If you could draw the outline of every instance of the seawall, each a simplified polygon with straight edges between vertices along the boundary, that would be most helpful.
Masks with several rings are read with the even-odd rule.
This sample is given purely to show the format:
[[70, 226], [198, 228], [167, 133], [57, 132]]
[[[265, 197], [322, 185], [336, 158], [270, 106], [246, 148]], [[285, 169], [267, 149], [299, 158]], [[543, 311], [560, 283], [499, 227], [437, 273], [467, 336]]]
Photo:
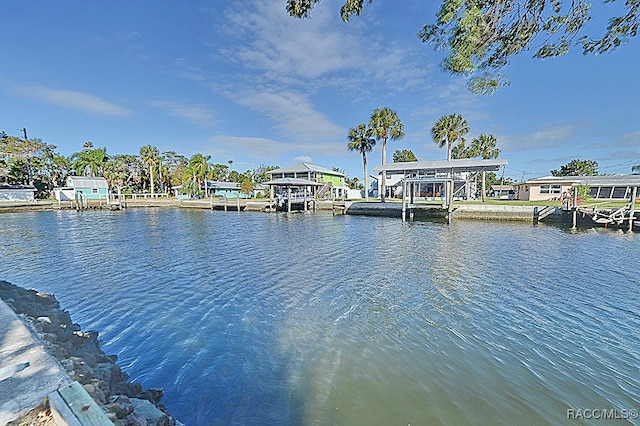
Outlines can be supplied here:
[[[101, 350], [97, 331], [82, 331], [79, 325], [72, 322], [70, 314], [61, 308], [54, 296], [23, 288], [0, 280], [0, 303], [6, 303], [20, 318], [49, 355], [55, 358], [66, 372], [70, 380], [79, 382], [86, 391], [104, 411], [115, 425], [140, 426], [153, 425], [172, 426], [181, 424], [169, 414], [165, 406], [161, 403], [162, 389], [143, 389], [141, 385], [128, 381], [128, 377], [116, 363], [117, 357], [113, 355], [107, 355]], [[11, 351], [0, 342], [0, 352]]]

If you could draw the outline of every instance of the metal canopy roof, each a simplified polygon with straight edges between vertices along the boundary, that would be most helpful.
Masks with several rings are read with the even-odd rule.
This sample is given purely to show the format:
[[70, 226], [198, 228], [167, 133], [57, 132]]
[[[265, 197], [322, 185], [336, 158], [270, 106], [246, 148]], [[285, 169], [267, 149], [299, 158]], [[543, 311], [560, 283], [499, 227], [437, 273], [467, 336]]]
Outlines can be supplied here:
[[378, 166], [373, 169], [377, 172], [385, 172], [388, 174], [403, 174], [419, 172], [436, 171], [450, 171], [454, 172], [471, 171], [497, 171], [503, 166], [507, 165], [507, 159], [490, 159], [486, 160], [470, 159], [456, 159], [451, 161], [443, 160], [408, 162], [392, 163]]
[[317, 172], [329, 174], [337, 176], [345, 176], [344, 174], [339, 172], [335, 171], [319, 166], [309, 163], [302, 162], [297, 164], [269, 171], [266, 173], [273, 175], [273, 174], [288, 173], [300, 173]]
[[299, 178], [280, 178], [282, 179], [277, 179], [264, 183], [264, 185], [277, 186], [322, 186], [325, 184]]

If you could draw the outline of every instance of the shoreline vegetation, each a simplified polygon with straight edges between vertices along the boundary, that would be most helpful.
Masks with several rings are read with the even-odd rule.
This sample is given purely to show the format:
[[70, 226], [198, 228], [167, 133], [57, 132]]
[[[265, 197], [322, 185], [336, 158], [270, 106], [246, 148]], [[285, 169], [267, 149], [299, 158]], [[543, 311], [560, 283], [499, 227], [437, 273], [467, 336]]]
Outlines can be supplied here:
[[[161, 400], [163, 393], [161, 389], [154, 388], [144, 389], [140, 384], [128, 381], [128, 375], [116, 364], [117, 356], [105, 354], [100, 347], [97, 331], [82, 331], [80, 326], [73, 322], [68, 311], [62, 309], [55, 296], [28, 289], [0, 280], [0, 297], [23, 321], [38, 338], [48, 353], [58, 360], [72, 380], [78, 381], [115, 424], [119, 426], [178, 426], [183, 425], [170, 415]], [[47, 425], [48, 414], [47, 405], [36, 407], [22, 419], [11, 423], [16, 425], [25, 424]]]

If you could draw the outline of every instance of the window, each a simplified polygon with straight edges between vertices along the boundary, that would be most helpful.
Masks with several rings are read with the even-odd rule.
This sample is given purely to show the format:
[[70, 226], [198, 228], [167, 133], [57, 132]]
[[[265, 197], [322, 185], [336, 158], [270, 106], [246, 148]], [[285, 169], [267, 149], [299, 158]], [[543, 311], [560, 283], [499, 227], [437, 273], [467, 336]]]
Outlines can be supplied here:
[[93, 193], [91, 194], [98, 194], [98, 189], [96, 188], [92, 188], [91, 192]]
[[543, 194], [560, 194], [561, 192], [561, 185], [541, 185], [540, 189], [540, 193]]

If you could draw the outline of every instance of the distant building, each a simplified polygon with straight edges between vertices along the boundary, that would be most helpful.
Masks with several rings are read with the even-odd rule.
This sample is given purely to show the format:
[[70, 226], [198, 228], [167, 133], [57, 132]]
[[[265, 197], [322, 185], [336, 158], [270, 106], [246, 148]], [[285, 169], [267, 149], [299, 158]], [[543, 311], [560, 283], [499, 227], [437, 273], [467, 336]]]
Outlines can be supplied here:
[[618, 200], [630, 198], [633, 187], [640, 187], [640, 175], [600, 175], [598, 176], [550, 176], [533, 179], [517, 185], [517, 198], [520, 200], [527, 200], [532, 201], [561, 199], [563, 194], [567, 193], [571, 195], [573, 186], [585, 186], [589, 188], [589, 195], [595, 199], [604, 200]]
[[324, 184], [318, 191], [319, 198], [328, 197], [334, 199], [339, 199], [344, 198], [346, 194], [345, 175], [341, 173], [323, 167], [304, 162], [290, 166], [266, 172], [271, 176], [271, 180], [282, 179], [286, 178], [301, 179]]
[[517, 195], [516, 194], [516, 186], [512, 185], [491, 185], [491, 191], [490, 196], [501, 199], [516, 199]]
[[108, 181], [103, 177], [68, 176], [66, 186], [62, 188], [55, 188], [54, 191], [55, 196], [58, 201], [69, 201], [76, 200], [76, 197], [80, 197], [85, 200], [108, 200]]
[[5, 202], [35, 202], [35, 193], [37, 190], [34, 186], [30, 185], [16, 185], [0, 184], [0, 201]]
[[214, 196], [230, 198], [238, 198], [245, 197], [247, 194], [241, 194], [240, 188], [240, 184], [236, 182], [209, 181], [208, 181], [207, 182], [207, 194], [210, 196]]

